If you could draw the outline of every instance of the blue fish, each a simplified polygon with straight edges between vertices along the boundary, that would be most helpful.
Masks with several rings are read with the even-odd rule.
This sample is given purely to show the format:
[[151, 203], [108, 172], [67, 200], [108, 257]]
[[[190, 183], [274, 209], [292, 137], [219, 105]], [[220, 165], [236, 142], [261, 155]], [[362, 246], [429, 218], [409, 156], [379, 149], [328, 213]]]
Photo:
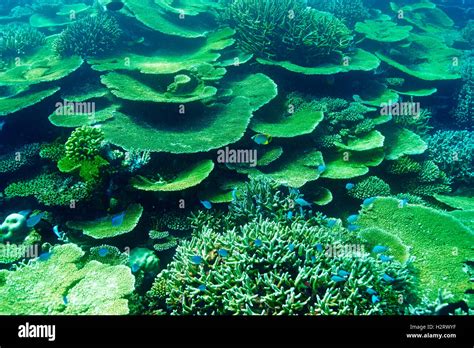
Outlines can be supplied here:
[[316, 262], [316, 258], [317, 257], [313, 256], [311, 258], [312, 263], [315, 263]]
[[355, 231], [359, 229], [359, 226], [357, 225], [351, 224], [347, 226], [348, 230], [352, 232], [353, 231]]
[[131, 269], [133, 273], [137, 272], [140, 268], [139, 264], [137, 263], [136, 263], [132, 265]]
[[325, 172], [327, 168], [325, 165], [319, 165], [317, 168], [318, 172], [321, 173]]
[[399, 207], [403, 208], [408, 204], [408, 200], [406, 199], [402, 199], [401, 201], [400, 199], [399, 206]]
[[200, 265], [201, 264], [203, 260], [201, 256], [196, 255], [191, 257], [191, 262], [196, 265]]
[[339, 276], [346, 278], [350, 275], [350, 273], [344, 270], [339, 270], [338, 273]]
[[27, 226], [30, 228], [32, 228], [38, 224], [45, 215], [45, 213], [40, 213], [32, 217], [30, 217], [27, 221]]
[[254, 244], [257, 248], [258, 247], [262, 246], [262, 241], [260, 239], [256, 239], [254, 242]]
[[225, 257], [224, 258], [228, 256], [228, 251], [224, 249], [220, 249], [219, 248], [218, 253], [221, 257]]
[[322, 252], [323, 250], [323, 245], [319, 243], [317, 245], [316, 243], [316, 248], [318, 252]]
[[206, 285], [203, 284], [199, 286], [198, 289], [199, 290], [202, 292], [206, 291], [207, 288]]
[[252, 139], [256, 144], [261, 145], [267, 145], [271, 142], [272, 138], [270, 135], [262, 134], [257, 134], [253, 136]]
[[289, 251], [293, 252], [295, 250], [295, 246], [292, 242], [288, 247]]
[[382, 277], [383, 280], [389, 283], [391, 283], [395, 281], [395, 279], [394, 278], [390, 276], [385, 273], [384, 273]]
[[124, 220], [125, 214], [125, 212], [123, 212], [119, 214], [112, 217], [112, 221], [111, 219], [112, 225], [114, 227], [118, 227], [122, 225]]
[[357, 215], [350, 215], [347, 219], [348, 222], [352, 224], [358, 220], [359, 216]]
[[31, 213], [31, 210], [23, 210], [17, 213], [21, 215], [22, 215], [26, 217]]
[[372, 303], [374, 303], [374, 304], [380, 301], [380, 298], [378, 296], [374, 294], [371, 299], [372, 299]]
[[388, 247], [380, 245], [376, 245], [372, 250], [373, 253], [382, 253], [388, 251]]
[[392, 257], [387, 256], [382, 254], [383, 255], [379, 255], [379, 259], [383, 262], [388, 262], [392, 261]]
[[233, 201], [236, 201], [237, 199], [237, 188], [234, 188], [232, 191], [232, 197]]
[[0, 121], [0, 133], [2, 131], [4, 126], [6, 123], [6, 122], [7, 121], [4, 120]]
[[46, 253], [42, 253], [39, 257], [39, 260], [42, 261], [46, 261], [50, 259], [52, 254], [51, 252], [44, 252]]
[[331, 279], [333, 281], [336, 283], [346, 281], [346, 279], [342, 277], [335, 275], [337, 276], [332, 276]]
[[376, 295], [377, 293], [374, 289], [370, 288], [367, 288], [366, 291], [369, 295]]
[[68, 304], [68, 300], [67, 296], [63, 296], [63, 302], [66, 306]]
[[362, 206], [365, 207], [367, 207], [371, 205], [375, 202], [376, 198], [374, 197], [370, 197], [372, 198], [368, 198], [364, 199]]
[[291, 211], [289, 211], [286, 216], [287, 219], [290, 220], [291, 220], [293, 216], [293, 212]]
[[302, 198], [297, 198], [296, 200], [295, 198], [295, 203], [303, 207], [311, 207], [311, 204]]
[[107, 256], [108, 252], [109, 253], [108, 249], [103, 247], [104, 248], [100, 248], [98, 252], [99, 256], [103, 257]]
[[337, 219], [328, 219], [327, 222], [327, 226], [331, 228], [335, 226], [337, 222]]
[[205, 208], [209, 210], [212, 209], [212, 203], [208, 201], [200, 201], [200, 202], [203, 206]]
[[58, 225], [57, 225], [53, 227], [53, 233], [59, 238], [63, 237], [62, 236], [62, 234], [59, 230], [59, 229]]
[[348, 191], [349, 190], [353, 189], [355, 185], [352, 183], [347, 183], [345, 187]]

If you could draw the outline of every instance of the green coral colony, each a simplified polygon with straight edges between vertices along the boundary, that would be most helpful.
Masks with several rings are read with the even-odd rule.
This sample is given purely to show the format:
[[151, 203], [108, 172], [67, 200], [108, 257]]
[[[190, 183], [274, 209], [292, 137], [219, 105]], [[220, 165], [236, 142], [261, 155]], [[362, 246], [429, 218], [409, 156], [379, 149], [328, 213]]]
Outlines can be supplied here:
[[473, 292], [474, 162], [473, 97], [474, 81], [474, 22], [451, 12], [442, 0], [375, 0], [149, 0], [99, 1], [2, 0], [0, 12], [0, 314], [313, 315], [380, 315], [467, 314], [474, 310]]

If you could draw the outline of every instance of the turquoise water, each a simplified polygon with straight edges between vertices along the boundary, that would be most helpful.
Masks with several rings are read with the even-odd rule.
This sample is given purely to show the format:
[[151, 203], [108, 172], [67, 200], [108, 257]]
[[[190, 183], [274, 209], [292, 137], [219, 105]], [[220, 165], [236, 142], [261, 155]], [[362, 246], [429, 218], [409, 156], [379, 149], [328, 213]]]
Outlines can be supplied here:
[[126, 0], [6, 0], [0, 6], [0, 314], [237, 315], [405, 315], [464, 314], [472, 312], [472, 271], [474, 235], [473, 166], [474, 13], [472, 1], [399, 0], [391, 2], [368, 0]]

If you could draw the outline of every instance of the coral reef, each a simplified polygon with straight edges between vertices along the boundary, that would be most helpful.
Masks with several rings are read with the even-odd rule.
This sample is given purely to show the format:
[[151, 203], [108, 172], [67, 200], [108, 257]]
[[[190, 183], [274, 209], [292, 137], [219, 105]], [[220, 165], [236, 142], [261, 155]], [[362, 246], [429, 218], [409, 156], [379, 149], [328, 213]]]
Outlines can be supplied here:
[[472, 183], [474, 170], [474, 132], [465, 130], [459, 131], [439, 130], [428, 139], [429, 148], [428, 150], [430, 158], [437, 164], [442, 171], [444, 171], [453, 182], [464, 183]]
[[24, 145], [12, 151], [2, 155], [0, 155], [0, 174], [11, 174], [19, 170], [33, 165], [37, 162], [40, 149], [40, 144], [34, 143]]
[[78, 55], [84, 58], [102, 56], [112, 51], [117, 45], [122, 34], [121, 30], [116, 19], [107, 15], [101, 14], [96, 16], [82, 19], [69, 25], [67, 29], [58, 37], [54, 44], [55, 51], [62, 56]]
[[305, 7], [303, 3], [293, 0], [284, 0], [276, 2], [268, 2], [264, 0], [239, 0], [231, 3], [223, 15], [223, 21], [227, 23], [237, 31], [237, 39], [240, 46], [247, 51], [261, 57], [277, 60], [287, 60], [305, 65], [341, 56], [350, 45], [352, 41], [351, 31], [340, 21], [331, 15], [311, 10]]
[[356, 23], [368, 18], [369, 14], [368, 8], [366, 8], [362, 0], [309, 0], [308, 3], [311, 6], [319, 10], [329, 12], [334, 14], [338, 18], [344, 21], [348, 26], [353, 27]]
[[129, 313], [127, 297], [134, 289], [134, 278], [129, 268], [122, 265], [114, 266], [106, 265], [96, 261], [91, 261], [84, 265], [80, 266], [80, 260], [85, 254], [79, 247], [73, 244], [56, 246], [47, 252], [48, 257], [40, 258], [30, 264], [21, 266], [13, 271], [2, 271], [2, 280], [0, 284], [0, 314], [5, 315], [9, 314], [22, 315], [52, 315], [56, 314], [95, 315], [103, 314], [122, 315]]
[[376, 176], [371, 176], [356, 184], [353, 188], [348, 191], [348, 195], [354, 198], [363, 199], [381, 196], [389, 196], [391, 192], [390, 186], [384, 181]]
[[24, 197], [28, 197], [32, 196], [36, 198], [38, 202], [47, 206], [69, 206], [79, 204], [87, 200], [91, 197], [92, 190], [91, 186], [83, 182], [75, 180], [71, 177], [64, 176], [57, 173], [45, 173], [28, 180], [23, 181], [19, 181], [12, 183], [6, 187], [4, 193], [7, 198]]
[[0, 56], [12, 58], [20, 57], [31, 53], [36, 49], [45, 43], [45, 35], [28, 25], [15, 23], [2, 26], [0, 28]]
[[361, 227], [368, 229], [365, 234], [375, 239], [387, 234], [395, 237], [392, 248], [399, 246], [410, 246], [409, 254], [416, 257], [414, 264], [419, 273], [421, 288], [430, 298], [434, 298], [438, 293], [438, 289], [446, 289], [453, 293], [456, 300], [466, 298], [465, 292], [473, 288], [469, 281], [469, 276], [463, 269], [465, 263], [472, 260], [471, 246], [474, 241], [474, 236], [471, 231], [456, 219], [445, 213], [431, 208], [415, 205], [400, 205], [400, 201], [392, 198], [378, 198], [371, 207], [363, 210], [358, 222]]
[[[313, 314], [353, 314], [400, 313], [401, 307], [398, 301], [400, 295], [408, 298], [411, 278], [406, 267], [396, 262], [382, 263], [365, 254], [355, 257], [336, 257], [328, 252], [319, 252], [315, 246], [319, 243], [325, 247], [348, 243], [359, 243], [347, 231], [313, 227], [299, 222], [286, 226], [266, 220], [259, 220], [222, 234], [205, 227], [189, 241], [184, 242], [178, 247], [173, 263], [157, 277], [155, 288], [164, 280], [166, 291], [161, 287], [157, 295], [162, 296], [166, 292], [166, 303], [172, 314], [230, 314], [267, 315], [308, 313]], [[397, 279], [397, 284], [388, 284], [382, 279], [385, 273]], [[366, 291], [370, 288], [379, 294], [381, 302], [376, 302]]]
[[99, 154], [104, 137], [103, 132], [98, 128], [91, 127], [87, 126], [83, 126], [73, 131], [71, 135], [65, 145], [66, 157], [72, 160], [79, 161], [77, 162], [93, 159]]

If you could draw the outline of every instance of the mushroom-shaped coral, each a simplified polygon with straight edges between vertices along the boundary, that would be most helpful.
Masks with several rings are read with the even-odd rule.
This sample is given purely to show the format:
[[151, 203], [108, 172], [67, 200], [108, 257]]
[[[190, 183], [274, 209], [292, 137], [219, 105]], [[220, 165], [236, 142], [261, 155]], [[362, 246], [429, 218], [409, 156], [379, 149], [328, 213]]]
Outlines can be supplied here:
[[64, 56], [78, 55], [84, 58], [101, 56], [112, 51], [116, 46], [122, 33], [119, 27], [117, 20], [110, 16], [101, 14], [93, 17], [88, 17], [77, 21], [72, 24], [60, 35], [55, 43], [55, 50], [59, 55]]

